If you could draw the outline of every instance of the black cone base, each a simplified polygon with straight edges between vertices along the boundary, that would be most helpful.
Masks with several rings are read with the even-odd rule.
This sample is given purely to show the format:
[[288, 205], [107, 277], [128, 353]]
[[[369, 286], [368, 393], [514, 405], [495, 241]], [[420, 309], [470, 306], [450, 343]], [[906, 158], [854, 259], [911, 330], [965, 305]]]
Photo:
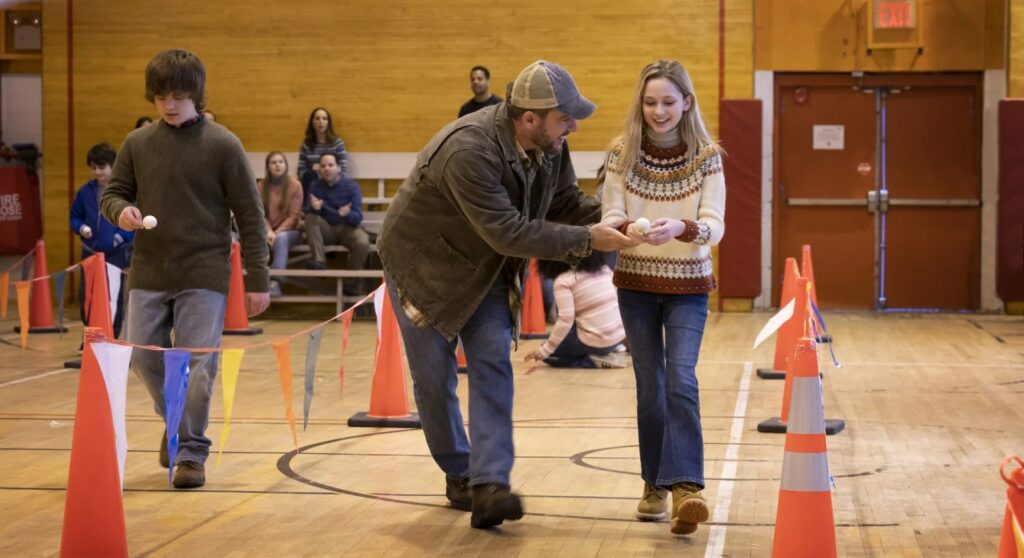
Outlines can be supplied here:
[[249, 328], [247, 329], [227, 329], [223, 330], [222, 335], [259, 335], [263, 333], [263, 328]]
[[[761, 433], [786, 433], [787, 428], [785, 423], [781, 423], [779, 417], [773, 417], [759, 423], [757, 429]], [[841, 419], [825, 419], [825, 431], [826, 435], [834, 435], [844, 430], [845, 426], [845, 421]]]
[[370, 417], [367, 412], [359, 412], [352, 416], [348, 420], [348, 426], [353, 427], [380, 427], [403, 428], [421, 428], [420, 420], [417, 413], [413, 412], [408, 416], [404, 417], [386, 418], [380, 418]]
[[757, 376], [763, 379], [774, 380], [784, 380], [786, 376], [786, 372], [784, 371], [777, 370], [765, 368], [759, 368], [756, 372]]
[[[52, 333], [65, 333], [69, 331], [66, 327], [54, 326], [49, 327], [29, 327], [29, 334]], [[14, 333], [21, 333], [21, 327], [19, 326], [14, 326]]]

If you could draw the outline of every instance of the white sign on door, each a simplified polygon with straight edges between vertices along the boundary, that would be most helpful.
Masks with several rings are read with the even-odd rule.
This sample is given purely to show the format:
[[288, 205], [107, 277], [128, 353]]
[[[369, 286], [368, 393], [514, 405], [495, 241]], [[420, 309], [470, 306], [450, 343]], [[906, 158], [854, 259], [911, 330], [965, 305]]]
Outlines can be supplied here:
[[844, 150], [844, 145], [845, 127], [842, 125], [813, 125], [813, 150]]

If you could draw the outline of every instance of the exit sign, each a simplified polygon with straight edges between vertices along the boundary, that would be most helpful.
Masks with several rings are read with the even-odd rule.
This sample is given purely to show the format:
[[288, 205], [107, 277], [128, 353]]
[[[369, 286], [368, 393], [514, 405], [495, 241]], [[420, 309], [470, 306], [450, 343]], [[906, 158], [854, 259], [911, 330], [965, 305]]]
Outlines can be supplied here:
[[873, 26], [876, 29], [912, 29], [916, 27], [917, 23], [917, 4], [916, 0], [878, 0], [874, 1]]

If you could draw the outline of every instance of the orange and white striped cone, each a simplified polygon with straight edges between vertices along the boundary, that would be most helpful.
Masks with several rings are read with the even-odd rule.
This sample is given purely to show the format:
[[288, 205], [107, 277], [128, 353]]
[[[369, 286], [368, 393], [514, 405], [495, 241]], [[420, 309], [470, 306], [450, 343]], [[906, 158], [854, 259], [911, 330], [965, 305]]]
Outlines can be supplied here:
[[[44, 239], [37, 240], [33, 256], [34, 260], [33, 279], [31, 286], [29, 327], [28, 333], [32, 334], [45, 333], [64, 333], [69, 330], [65, 327], [55, 324], [53, 317], [53, 308], [50, 290], [50, 279], [40, 280], [40, 278], [48, 276]], [[15, 326], [14, 331], [20, 333], [21, 325]]]
[[811, 338], [804, 337], [798, 340], [791, 366], [788, 371], [792, 377], [793, 395], [791, 415], [786, 438], [782, 475], [773, 540], [772, 556], [792, 558], [825, 558], [837, 556], [831, 493], [831, 477], [829, 471], [826, 442], [824, 410], [815, 343]]
[[[1024, 460], [1016, 456], [1010, 456], [1005, 458], [1000, 467], [1000, 475], [1008, 485], [1007, 494], [1007, 501], [997, 558], [1024, 558]], [[1008, 476], [1005, 472], [1006, 465], [1017, 465]]]
[[[797, 339], [801, 334], [802, 323], [796, 316], [803, 316], [795, 311], [793, 317], [776, 332], [776, 339], [773, 368], [758, 368], [756, 374], [763, 379], [786, 379], [786, 361], [790, 356]], [[800, 277], [795, 258], [790, 257], [785, 260], [783, 280], [783, 286], [780, 297], [779, 308], [783, 308], [792, 299], [798, 294], [796, 282]]]
[[409, 410], [401, 346], [402, 342], [400, 328], [386, 287], [382, 286], [383, 294], [380, 299], [379, 318], [380, 322], [371, 392], [370, 407], [368, 412], [358, 412], [349, 418], [347, 424], [351, 427], [376, 427], [421, 428], [421, 423], [418, 413]]
[[543, 291], [536, 259], [530, 259], [528, 273], [523, 287], [521, 316], [520, 339], [546, 339], [549, 335], [546, 329], [546, 324], [543, 300]]
[[[108, 285], [107, 266], [104, 252], [98, 252], [82, 261], [82, 267], [86, 280], [85, 309], [85, 313], [87, 321], [86, 327], [101, 328], [107, 339], [115, 339], [111, 309], [111, 303]], [[82, 359], [73, 359], [63, 362], [64, 368], [80, 369], [82, 365]]]
[[251, 327], [248, 318], [246, 302], [246, 294], [243, 275], [240, 244], [233, 240], [230, 253], [231, 273], [225, 315], [223, 334], [228, 335], [258, 335], [263, 333], [263, 329], [258, 327]]
[[[791, 355], [787, 360], [784, 389], [780, 415], [776, 417], [772, 417], [759, 423], [757, 428], [760, 433], [787, 433], [787, 424], [789, 420], [794, 392], [794, 377], [790, 370], [793, 366], [800, 340], [811, 335], [810, 330], [807, 326], [809, 317], [808, 312], [810, 301], [809, 281], [803, 277], [798, 277], [795, 282], [798, 294], [795, 298], [794, 315], [784, 327], [792, 326], [793, 330], [799, 337], [795, 341]], [[831, 435], [841, 432], [845, 427], [845, 422], [840, 419], [825, 419], [825, 433]], [[815, 369], [820, 383], [821, 376], [815, 359]]]
[[[815, 308], [821, 309], [818, 301], [811, 251], [811, 247], [808, 243], [802, 246], [802, 258], [800, 267], [803, 277], [807, 278], [810, 283], [811, 295], [811, 301]], [[823, 331], [814, 339], [819, 343], [831, 343], [833, 339], [829, 333]]]

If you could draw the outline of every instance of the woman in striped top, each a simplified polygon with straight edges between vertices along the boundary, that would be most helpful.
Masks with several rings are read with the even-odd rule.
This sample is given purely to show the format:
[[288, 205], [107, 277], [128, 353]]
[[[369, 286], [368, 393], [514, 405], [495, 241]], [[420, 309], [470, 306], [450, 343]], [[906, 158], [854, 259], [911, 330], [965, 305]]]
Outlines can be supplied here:
[[622, 317], [632, 352], [637, 388], [637, 415], [642, 477], [646, 484], [635, 516], [645, 521], [665, 518], [667, 491], [673, 492], [671, 533], [688, 535], [708, 518], [708, 509], [701, 492], [704, 487], [704, 461], [698, 385], [695, 371], [708, 310], [708, 293], [715, 287], [710, 250], [724, 235], [725, 186], [719, 149], [705, 129], [690, 76], [678, 61], [658, 61], [643, 68], [623, 135], [612, 145], [602, 199], [603, 221], [643, 244], [620, 251], [614, 275]]
[[555, 261], [538, 261], [538, 271], [543, 278], [554, 280], [554, 294], [558, 317], [551, 334], [545, 343], [526, 356], [525, 361], [540, 360], [553, 367], [572, 368], [624, 368], [627, 362], [620, 346], [625, 337], [612, 278], [612, 273], [608, 266], [608, 253], [595, 250], [580, 262], [574, 271], [567, 263]]
[[334, 153], [341, 168], [342, 176], [347, 176], [347, 160], [344, 142], [338, 137], [333, 128], [333, 122], [331, 114], [324, 107], [317, 107], [310, 113], [305, 134], [305, 139], [300, 147], [297, 174], [305, 189], [318, 176], [320, 156], [325, 153]]

